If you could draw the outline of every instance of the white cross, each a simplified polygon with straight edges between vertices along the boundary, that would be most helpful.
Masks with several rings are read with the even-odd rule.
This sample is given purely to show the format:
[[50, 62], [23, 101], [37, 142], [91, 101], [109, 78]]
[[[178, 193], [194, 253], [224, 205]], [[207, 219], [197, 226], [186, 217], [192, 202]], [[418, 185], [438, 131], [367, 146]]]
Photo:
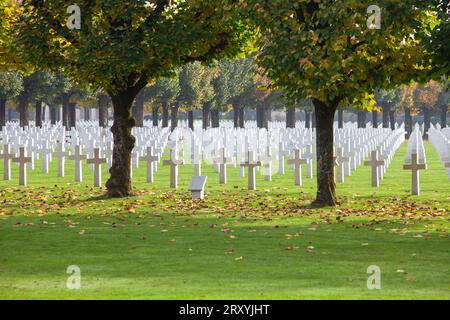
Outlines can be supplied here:
[[231, 159], [226, 157], [226, 151], [225, 147], [222, 147], [219, 152], [220, 152], [220, 156], [215, 159], [214, 162], [217, 164], [219, 164], [219, 183], [222, 184], [226, 184], [227, 182], [227, 162], [230, 161], [231, 161]]
[[59, 151], [54, 152], [52, 153], [58, 160], [58, 177], [64, 177], [65, 175], [65, 156], [66, 158], [69, 154], [65, 151], [64, 142], [60, 142], [59, 145]]
[[75, 146], [75, 151], [73, 155], [69, 156], [69, 160], [73, 160], [74, 161], [75, 171], [75, 182], [82, 182], [82, 161], [87, 159], [87, 156], [82, 154], [82, 148], [79, 144]]
[[170, 158], [169, 160], [165, 160], [163, 161], [163, 165], [169, 165], [170, 167], [170, 187], [173, 188], [177, 188], [178, 186], [178, 166], [180, 165], [184, 165], [184, 160], [181, 160], [177, 159], [177, 154], [176, 149], [171, 149], [170, 154]]
[[254, 152], [249, 150], [248, 155], [248, 161], [239, 165], [242, 167], [248, 167], [248, 189], [251, 190], [255, 190], [256, 188], [256, 182], [255, 171], [256, 167], [262, 166], [260, 161], [255, 161]]
[[153, 147], [149, 146], [151, 147], [147, 147], [147, 153], [145, 157], [140, 157], [139, 159], [142, 161], [146, 161], [147, 165], [147, 182], [149, 183], [153, 183], [154, 180], [153, 175], [153, 162], [157, 162], [159, 157], [158, 156], [153, 154]]
[[385, 161], [383, 160], [379, 160], [378, 157], [378, 151], [374, 149], [371, 153], [371, 160], [368, 160], [364, 162], [365, 167], [366, 166], [371, 166], [372, 170], [372, 187], [378, 187], [379, 185], [379, 174], [378, 167], [381, 166], [385, 165]]
[[19, 150], [19, 157], [13, 158], [13, 162], [18, 163], [19, 163], [19, 184], [23, 186], [27, 186], [27, 171], [26, 164], [31, 162], [33, 158], [29, 157], [26, 157], [26, 151], [24, 147], [20, 147]]
[[3, 148], [3, 152], [4, 153], [0, 154], [0, 158], [3, 158], [3, 170], [4, 170], [3, 174], [4, 180], [11, 180], [11, 165], [10, 167], [11, 159], [15, 159], [15, 153], [10, 153], [10, 148], [9, 144], [5, 144]]
[[341, 183], [343, 183], [345, 180], [344, 175], [345, 177], [345, 163], [349, 162], [349, 157], [344, 157], [344, 153], [343, 148], [337, 148], [337, 160], [336, 160], [338, 164], [338, 176], [337, 181]]
[[39, 150], [40, 155], [41, 153], [42, 161], [42, 173], [48, 173], [49, 171], [49, 156], [52, 152], [53, 150], [48, 145], [48, 141], [47, 139], [44, 143], [43, 147]]
[[92, 164], [94, 167], [94, 186], [97, 187], [101, 187], [102, 185], [101, 172], [101, 164], [107, 163], [106, 162], [106, 158], [100, 158], [100, 149], [98, 148], [94, 148], [94, 157], [90, 159], [87, 159], [87, 164]]
[[300, 148], [299, 150], [298, 148], [294, 150], [294, 158], [288, 160], [288, 164], [293, 165], [294, 165], [295, 175], [295, 185], [297, 185], [301, 186], [302, 184], [302, 180], [301, 165], [303, 164], [307, 164], [308, 159], [303, 159], [301, 156]]
[[417, 152], [413, 152], [411, 155], [411, 164], [405, 164], [403, 167], [404, 170], [411, 170], [412, 172], [412, 195], [419, 195], [420, 193], [420, 185], [419, 170], [425, 170], [427, 169], [427, 165], [418, 163], [418, 157]]

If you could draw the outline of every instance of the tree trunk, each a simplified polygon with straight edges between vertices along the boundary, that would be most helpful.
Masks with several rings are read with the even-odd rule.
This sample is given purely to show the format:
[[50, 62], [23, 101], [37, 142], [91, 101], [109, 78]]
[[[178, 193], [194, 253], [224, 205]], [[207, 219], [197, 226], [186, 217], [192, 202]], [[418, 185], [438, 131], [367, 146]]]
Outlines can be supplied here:
[[76, 126], [76, 103], [69, 103], [69, 128], [75, 128]]
[[42, 109], [42, 116], [41, 118], [43, 122], [45, 122], [47, 109], [47, 106], [44, 106]]
[[382, 116], [383, 128], [389, 128], [390, 126], [390, 105], [384, 105], [382, 109]]
[[37, 100], [35, 104], [35, 126], [41, 128], [42, 128], [42, 101], [38, 100]]
[[217, 109], [215, 109], [210, 111], [211, 117], [211, 126], [214, 128], [219, 128], [220, 126], [220, 111]]
[[305, 111], [305, 127], [306, 129], [310, 129], [311, 127], [311, 116], [310, 112]]
[[2, 131], [4, 126], [6, 125], [6, 99], [0, 99], [0, 131]]
[[406, 139], [409, 139], [410, 135], [412, 131], [412, 120], [409, 107], [404, 109], [405, 123]]
[[136, 122], [136, 126], [139, 127], [143, 127], [144, 125], [144, 108], [145, 98], [142, 90], [136, 97], [133, 107], [133, 116]]
[[389, 118], [390, 126], [391, 130], [395, 130], [395, 111], [393, 110], [391, 111], [389, 111]]
[[240, 109], [237, 105], [233, 105], [233, 109], [234, 123], [234, 128], [238, 128], [240, 125]]
[[344, 126], [344, 111], [343, 109], [339, 109], [338, 112], [338, 128], [342, 129]]
[[86, 108], [83, 108], [84, 112], [84, 119], [85, 121], [89, 121], [90, 119], [90, 109], [88, 107], [84, 107]]
[[263, 128], [264, 128], [268, 130], [269, 126], [269, 122], [271, 119], [271, 113], [272, 111], [269, 104], [266, 102], [264, 103], [263, 114]]
[[447, 106], [444, 107], [446, 108], [441, 108], [440, 117], [440, 122], [441, 128], [446, 128], [447, 126]]
[[19, 110], [20, 126], [23, 127], [27, 126], [29, 125], [28, 108], [28, 100], [25, 98], [19, 98], [19, 107], [18, 105]]
[[365, 110], [359, 110], [358, 113], [358, 128], [366, 128], [366, 123], [367, 111]]
[[162, 126], [163, 128], [167, 128], [168, 127], [169, 115], [169, 106], [167, 102], [163, 102], [162, 105]]
[[63, 94], [62, 99], [62, 125], [68, 130], [70, 129], [69, 118], [69, 98], [67, 94]]
[[244, 107], [241, 107], [239, 110], [239, 127], [241, 128], [245, 128], [245, 118], [244, 120], [245, 112]]
[[314, 111], [311, 115], [311, 126], [312, 128], [316, 128], [316, 114]]
[[431, 120], [431, 110], [428, 108], [424, 108], [423, 113], [424, 111], [424, 128], [423, 139], [428, 139], [428, 135], [427, 133], [430, 128]]
[[178, 126], [178, 116], [179, 106], [178, 101], [171, 106], [171, 131], [174, 131]]
[[372, 122], [373, 128], [378, 128], [378, 112], [375, 110], [373, 110], [372, 113]]
[[194, 112], [193, 110], [189, 110], [188, 113], [188, 125], [191, 130], [194, 130]]
[[296, 126], [296, 111], [294, 107], [290, 108], [288, 108], [286, 114], [286, 128], [295, 128]]
[[334, 134], [333, 125], [335, 113], [340, 102], [336, 101], [331, 104], [326, 104], [317, 100], [313, 100], [315, 110], [317, 125], [316, 133], [317, 155], [317, 192], [316, 199], [312, 204], [319, 206], [333, 206], [337, 205], [336, 186], [334, 176], [334, 148], [333, 144], [334, 138]]
[[108, 125], [108, 96], [104, 94], [103, 94], [98, 97], [99, 109], [99, 126], [103, 128], [106, 128]]
[[132, 106], [135, 95], [131, 90], [128, 90], [113, 94], [110, 94], [114, 110], [114, 123], [111, 129], [114, 138], [113, 161], [110, 170], [110, 177], [106, 184], [108, 190], [106, 194], [110, 197], [124, 197], [132, 195], [131, 177], [130, 173], [131, 159], [131, 153], [135, 145], [135, 139], [131, 132], [135, 124], [135, 121], [132, 116], [131, 111]]
[[52, 125], [55, 125], [57, 121], [57, 107], [55, 106], [51, 106], [49, 107], [50, 115], [50, 121]]
[[154, 127], [158, 127], [158, 114], [159, 106], [155, 104], [155, 105], [152, 106], [152, 123]]
[[257, 126], [258, 128], [262, 128], [263, 118], [263, 107], [262, 103], [258, 105], [257, 104], [256, 111], [256, 116]]
[[203, 129], [206, 129], [210, 126], [211, 104], [210, 102], [205, 102], [202, 109], [202, 125]]

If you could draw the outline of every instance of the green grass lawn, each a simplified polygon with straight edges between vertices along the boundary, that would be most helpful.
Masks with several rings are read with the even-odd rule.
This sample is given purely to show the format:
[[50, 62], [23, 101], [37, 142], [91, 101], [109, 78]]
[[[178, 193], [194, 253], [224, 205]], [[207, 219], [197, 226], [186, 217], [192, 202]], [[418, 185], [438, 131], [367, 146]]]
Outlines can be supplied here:
[[[410, 172], [401, 170], [407, 144], [400, 148], [379, 188], [370, 188], [370, 167], [361, 167], [337, 187], [342, 204], [337, 208], [313, 209], [307, 206], [314, 197], [315, 180], [303, 178], [303, 187], [294, 187], [293, 170], [287, 167], [285, 176], [274, 174], [272, 182], [267, 182], [258, 174], [257, 191], [246, 191], [246, 178], [237, 177], [237, 169], [229, 168], [229, 182], [226, 186], [218, 184], [218, 176], [210, 166], [203, 166], [204, 174], [208, 176], [206, 201], [191, 202], [187, 188], [193, 169], [189, 164], [181, 168], [179, 189], [169, 189], [168, 169], [160, 165], [153, 185], [145, 184], [145, 165], [134, 171], [134, 186], [138, 196], [127, 199], [103, 199], [103, 191], [92, 187], [93, 174], [84, 167], [84, 183], [74, 184], [72, 163], [67, 162], [65, 179], [56, 177], [56, 158], [52, 163], [50, 175], [41, 174], [38, 160], [34, 172], [29, 171], [29, 187], [19, 187], [17, 169], [14, 165], [13, 181], [0, 181], [0, 298], [7, 299], [138, 299], [399, 299], [450, 299], [450, 243], [449, 239], [450, 183], [434, 149], [426, 142], [429, 170], [421, 174], [421, 196], [410, 197]], [[66, 289], [68, 265], [78, 265], [81, 269], [81, 290]], [[367, 290], [367, 270], [371, 264], [381, 267], [381, 290]], [[107, 179], [106, 169], [102, 179]]]

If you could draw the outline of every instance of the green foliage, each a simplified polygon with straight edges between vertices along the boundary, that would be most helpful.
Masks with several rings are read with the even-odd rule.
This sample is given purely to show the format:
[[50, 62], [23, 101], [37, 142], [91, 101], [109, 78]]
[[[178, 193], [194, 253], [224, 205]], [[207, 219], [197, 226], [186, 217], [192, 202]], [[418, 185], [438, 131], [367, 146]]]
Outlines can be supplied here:
[[17, 97], [19, 99], [27, 102], [28, 103], [34, 100], [43, 100], [51, 89], [54, 77], [52, 75], [46, 72], [39, 71], [31, 74], [23, 78], [23, 89]]
[[389, 0], [379, 1], [378, 5], [382, 8], [382, 30], [367, 29], [366, 22], [368, 16], [366, 11], [372, 1], [343, 0], [338, 2], [330, 0], [316, 1], [295, 0], [291, 1], [273, 0], [275, 1], [248, 0], [239, 1], [246, 17], [259, 28], [262, 35], [258, 42], [263, 53], [259, 56], [258, 62], [266, 71], [269, 78], [273, 81], [272, 86], [284, 89], [288, 95], [296, 99], [315, 99], [327, 103], [342, 101], [362, 106], [370, 97], [366, 92], [372, 92], [375, 88], [388, 89], [407, 82], [425, 72], [421, 65], [424, 49], [419, 40], [412, 38], [425, 30], [429, 20], [424, 11], [412, 5], [418, 1], [406, 0]]
[[180, 91], [180, 88], [177, 77], [173, 77], [169, 78], [165, 77], [158, 80], [153, 84], [144, 89], [145, 98], [149, 98], [153, 101], [157, 103], [163, 103], [172, 104], [176, 99]]
[[15, 71], [10, 71], [6, 72], [0, 72], [0, 99], [10, 99], [15, 97], [21, 92], [23, 88], [22, 77], [19, 72]]
[[21, 17], [19, 25], [20, 34], [17, 40], [17, 48], [23, 48], [19, 53], [24, 60], [31, 62], [40, 68], [57, 70], [61, 67], [72, 78], [82, 83], [95, 85], [110, 92], [118, 92], [134, 86], [141, 88], [150, 80], [154, 80], [169, 75], [179, 66], [188, 62], [197, 61], [208, 63], [216, 59], [235, 56], [245, 48], [252, 33], [235, 17], [233, 7], [225, 5], [227, 1], [196, 1], [143, 0], [133, 1], [111, 0], [98, 1], [94, 4], [89, 0], [77, 0], [77, 5], [81, 8], [82, 24], [81, 30], [70, 30], [65, 26], [67, 17], [67, 1], [63, 0], [42, 1], [24, 0], [24, 13]]

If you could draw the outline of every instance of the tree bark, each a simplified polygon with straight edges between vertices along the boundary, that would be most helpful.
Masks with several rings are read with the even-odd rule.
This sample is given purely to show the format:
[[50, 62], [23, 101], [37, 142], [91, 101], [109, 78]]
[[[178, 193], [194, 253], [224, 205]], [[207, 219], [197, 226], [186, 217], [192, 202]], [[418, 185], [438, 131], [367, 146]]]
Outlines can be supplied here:
[[42, 101], [38, 100], [37, 100], [35, 104], [35, 126], [41, 128], [42, 128]]
[[305, 127], [306, 129], [310, 129], [311, 127], [311, 116], [310, 112], [305, 111]]
[[375, 110], [373, 110], [372, 113], [372, 122], [373, 128], [378, 128], [378, 112]]
[[240, 124], [240, 110], [239, 106], [235, 105], [233, 105], [233, 109], [234, 123], [234, 128], [239, 128]]
[[145, 97], [142, 90], [136, 97], [133, 107], [133, 116], [136, 122], [136, 126], [139, 127], [143, 127], [144, 125], [144, 109]]
[[174, 131], [178, 126], [178, 116], [179, 106], [178, 101], [171, 106], [171, 131]]
[[167, 102], [163, 102], [162, 105], [162, 126], [163, 128], [167, 128], [168, 127], [169, 115], [169, 106]]
[[245, 128], [245, 120], [244, 115], [245, 117], [245, 112], [244, 107], [241, 107], [239, 110], [239, 127], [241, 128]]
[[0, 131], [2, 131], [4, 126], [6, 125], [6, 99], [0, 99]]
[[75, 128], [76, 126], [76, 103], [69, 103], [68, 107], [69, 111], [69, 128]]
[[156, 104], [152, 106], [152, 123], [154, 127], [158, 127], [158, 114], [159, 106]]
[[87, 107], [85, 107], [84, 110], [84, 119], [85, 121], [89, 121], [90, 119], [90, 109]]
[[317, 194], [313, 205], [322, 206], [333, 206], [337, 205], [336, 187], [334, 173], [334, 145], [333, 147], [334, 135], [333, 124], [335, 114], [339, 101], [335, 101], [329, 104], [324, 103], [317, 100], [313, 100], [315, 110], [317, 127], [316, 132], [317, 154]]
[[444, 107], [446, 108], [441, 108], [440, 117], [440, 122], [441, 128], [446, 128], [447, 126], [447, 106]]
[[211, 107], [211, 103], [209, 102], [207, 102], [203, 104], [202, 113], [202, 127], [203, 129], [207, 129], [210, 125]]
[[19, 99], [19, 107], [18, 105], [19, 110], [20, 126], [23, 127], [27, 126], [29, 125], [28, 108], [28, 99], [22, 97], [20, 98]]
[[424, 128], [423, 139], [428, 139], [428, 135], [427, 133], [430, 128], [431, 120], [431, 111], [429, 108], [425, 108], [423, 109], [424, 117]]
[[312, 113], [311, 114], [311, 126], [312, 128], [316, 128], [316, 113], [314, 112]]
[[106, 184], [108, 197], [126, 197], [132, 195], [132, 191], [130, 171], [131, 161], [131, 153], [135, 145], [135, 139], [131, 132], [135, 124], [135, 121], [131, 113], [132, 104], [137, 93], [134, 93], [134, 90], [128, 90], [110, 94], [114, 110], [114, 123], [111, 129], [114, 138], [113, 161], [110, 170], [110, 177]]
[[383, 105], [382, 110], [382, 116], [383, 128], [389, 128], [390, 126], [390, 105]]
[[215, 109], [210, 111], [211, 117], [211, 127], [215, 128], [219, 128], [220, 126], [220, 111], [217, 109]]
[[358, 128], [366, 128], [367, 111], [365, 110], [358, 110]]
[[395, 111], [393, 110], [392, 109], [389, 113], [389, 118], [390, 126], [391, 130], [395, 130]]
[[412, 120], [409, 107], [404, 109], [405, 116], [405, 120], [406, 139], [409, 139], [410, 135], [412, 132]]
[[263, 128], [267, 129], [268, 131], [269, 126], [269, 122], [271, 119], [271, 113], [272, 111], [269, 104], [265, 101], [264, 103], [263, 114]]
[[103, 128], [106, 128], [108, 125], [108, 96], [105, 94], [101, 94], [103, 95], [99, 95], [98, 99], [99, 109], [99, 126]]
[[62, 97], [62, 123], [64, 127], [68, 130], [70, 129], [69, 118], [69, 97], [67, 94], [63, 94]]
[[339, 109], [338, 112], [338, 128], [342, 129], [344, 126], [344, 111], [343, 109]]
[[52, 125], [55, 125], [57, 121], [57, 107], [55, 106], [51, 106], [49, 107], [50, 115], [50, 121]]
[[262, 128], [263, 126], [263, 108], [264, 110], [262, 103], [260, 103], [256, 108], [256, 116], [257, 126], [258, 128]]
[[286, 114], [286, 128], [295, 128], [296, 126], [296, 111], [294, 107], [290, 108], [288, 108]]
[[188, 125], [191, 130], [194, 130], [194, 112], [193, 110], [189, 110], [188, 113]]

